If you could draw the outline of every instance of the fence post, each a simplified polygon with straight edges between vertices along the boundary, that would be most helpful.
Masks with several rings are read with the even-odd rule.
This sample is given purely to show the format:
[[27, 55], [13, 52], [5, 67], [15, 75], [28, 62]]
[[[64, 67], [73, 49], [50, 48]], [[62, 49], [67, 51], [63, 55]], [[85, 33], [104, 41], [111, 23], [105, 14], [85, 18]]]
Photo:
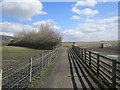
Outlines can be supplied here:
[[82, 49], [82, 61], [84, 58], [84, 49]]
[[43, 59], [43, 52], [42, 54], [42, 70], [44, 66]]
[[91, 69], [91, 51], [89, 51], [89, 65]]
[[99, 64], [100, 58], [99, 60], [100, 56], [101, 55], [97, 54], [97, 76], [99, 76]]
[[0, 90], [2, 90], [2, 68], [0, 71]]
[[112, 88], [116, 88], [116, 60], [113, 60], [112, 63]]
[[83, 50], [82, 48], [81, 51], [81, 55], [82, 57], [81, 57], [83, 61]]
[[53, 52], [53, 50], [52, 50], [50, 55], [51, 59], [52, 62], [52, 60], [53, 56], [52, 58]]
[[78, 48], [78, 49], [79, 59], [80, 57], [80, 48]]
[[50, 56], [52, 62], [52, 55], [53, 51], [51, 51]]
[[81, 57], [81, 48], [79, 48], [79, 49], [80, 59]]
[[81, 58], [81, 49], [79, 47], [79, 55], [80, 57], [78, 58]]
[[85, 49], [83, 49], [83, 62], [85, 62]]
[[48, 63], [51, 59], [51, 52], [49, 50], [48, 61]]
[[30, 66], [30, 83], [32, 80], [32, 59], [31, 57], [29, 62]]
[[54, 49], [52, 52], [52, 59], [54, 59], [55, 51]]
[[85, 59], [85, 64], [86, 62], [86, 48], [85, 51], [85, 57], [84, 55]]

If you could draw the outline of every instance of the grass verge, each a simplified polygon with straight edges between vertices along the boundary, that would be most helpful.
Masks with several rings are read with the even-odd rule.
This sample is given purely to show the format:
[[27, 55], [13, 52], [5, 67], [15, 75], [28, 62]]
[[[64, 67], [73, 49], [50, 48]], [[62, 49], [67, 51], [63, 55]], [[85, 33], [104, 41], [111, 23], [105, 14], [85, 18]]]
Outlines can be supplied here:
[[38, 83], [39, 80], [44, 76], [48, 74], [48, 73], [53, 67], [58, 57], [58, 56], [62, 51], [62, 50], [61, 48], [55, 56], [56, 57], [51, 60], [49, 60], [48, 64], [42, 69], [44, 70], [40, 70], [32, 79], [32, 82], [28, 84], [28, 87], [26, 88], [35, 88], [35, 87]]

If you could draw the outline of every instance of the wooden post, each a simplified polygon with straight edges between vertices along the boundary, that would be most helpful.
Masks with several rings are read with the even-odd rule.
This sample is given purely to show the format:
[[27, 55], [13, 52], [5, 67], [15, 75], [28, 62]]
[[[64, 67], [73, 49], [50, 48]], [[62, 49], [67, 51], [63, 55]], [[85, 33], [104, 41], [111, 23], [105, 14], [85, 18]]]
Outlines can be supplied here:
[[49, 50], [49, 56], [51, 52]]
[[80, 50], [82, 51], [81, 54], [82, 57], [81, 57], [83, 61], [83, 49]]
[[115, 90], [116, 86], [116, 60], [113, 60], [112, 63], [112, 88], [114, 88]]
[[80, 47], [79, 49], [79, 59], [80, 57]]
[[82, 49], [82, 59], [84, 59], [84, 49]]
[[42, 70], [44, 66], [43, 59], [43, 52], [42, 54]]
[[85, 50], [85, 64], [86, 62], [86, 48]]
[[0, 90], [2, 90], [2, 68], [0, 71]]
[[83, 48], [83, 63], [85, 58], [85, 52]]
[[99, 60], [100, 56], [101, 55], [97, 54], [97, 76], [99, 76], [99, 62], [100, 58]]
[[50, 55], [51, 61], [52, 59], [52, 55], [53, 51], [51, 51]]
[[81, 48], [79, 48], [80, 57], [81, 59]]
[[54, 55], [55, 53], [53, 49], [52, 54], [52, 59], [54, 59]]
[[29, 61], [30, 65], [30, 83], [32, 80], [32, 58], [30, 58], [30, 63]]
[[83, 62], [85, 62], [85, 49], [83, 49]]
[[102, 42], [101, 44], [101, 48], [105, 47], [104, 46]]
[[91, 51], [89, 51], [89, 65], [91, 69]]
[[51, 52], [49, 50], [49, 58], [48, 56], [49, 59], [47, 60], [51, 60]]

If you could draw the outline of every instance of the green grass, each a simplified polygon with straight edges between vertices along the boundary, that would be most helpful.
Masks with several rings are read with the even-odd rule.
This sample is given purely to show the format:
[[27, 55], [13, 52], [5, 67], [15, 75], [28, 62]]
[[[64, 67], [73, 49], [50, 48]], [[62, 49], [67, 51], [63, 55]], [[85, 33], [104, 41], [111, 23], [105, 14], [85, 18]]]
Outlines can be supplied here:
[[32, 82], [28, 84], [27, 88], [34, 88], [38, 83], [40, 79], [41, 78], [47, 75], [49, 71], [53, 68], [55, 61], [55, 59], [53, 62], [53, 60], [50, 62], [48, 62], [48, 65], [44, 67], [44, 69], [40, 71], [33, 77], [32, 78]]
[[2, 59], [5, 60], [22, 60], [29, 59], [31, 57], [37, 57], [41, 56], [41, 51], [40, 50], [25, 48], [21, 47], [9, 46], [2, 46]]
[[58, 57], [60, 56], [58, 56], [61, 52], [62, 54], [63, 49], [60, 49], [57, 54], [57, 55], [54, 56], [56, 57], [51, 60], [49, 60], [48, 64], [43, 68], [44, 69], [40, 71], [32, 78], [32, 82], [28, 84], [28, 88], [27, 86], [28, 90], [30, 88], [35, 88], [37, 84], [38, 86], [40, 79], [48, 74], [48, 73], [54, 66]]

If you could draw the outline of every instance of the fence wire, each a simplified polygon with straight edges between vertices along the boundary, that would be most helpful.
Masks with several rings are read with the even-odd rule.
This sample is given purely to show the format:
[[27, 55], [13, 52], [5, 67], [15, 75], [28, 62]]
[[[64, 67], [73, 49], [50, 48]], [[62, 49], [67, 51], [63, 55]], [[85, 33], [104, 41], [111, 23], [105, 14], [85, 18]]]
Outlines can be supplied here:
[[54, 50], [45, 55], [44, 55], [41, 57], [31, 61], [30, 59], [28, 62], [23, 63], [23, 64], [18, 66], [18, 67], [10, 69], [7, 71], [3, 72], [2, 83], [2, 88], [3, 90], [6, 89], [8, 90], [12, 88], [16, 89], [17, 88], [26, 88], [29, 82], [30, 84], [31, 80], [30, 79], [35, 76], [38, 72], [39, 71], [43, 69], [48, 63], [49, 61], [53, 59], [56, 55], [60, 48], [58, 48]]

